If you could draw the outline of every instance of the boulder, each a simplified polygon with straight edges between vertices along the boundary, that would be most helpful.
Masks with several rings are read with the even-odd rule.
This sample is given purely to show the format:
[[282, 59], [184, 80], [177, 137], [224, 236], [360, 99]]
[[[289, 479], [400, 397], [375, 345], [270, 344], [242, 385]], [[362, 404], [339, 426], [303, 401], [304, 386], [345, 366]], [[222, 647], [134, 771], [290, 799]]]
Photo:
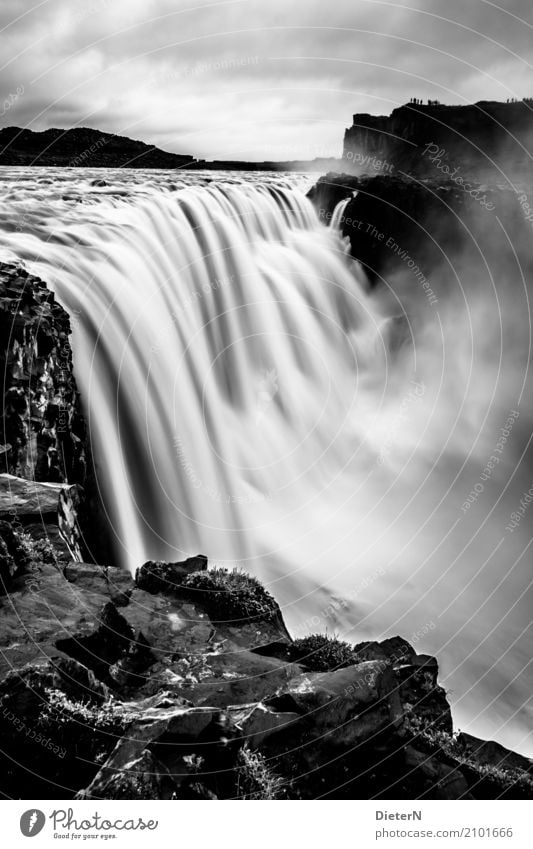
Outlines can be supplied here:
[[111, 601], [118, 606], [123, 606], [127, 604], [135, 586], [133, 579], [130, 573], [119, 567], [113, 566], [102, 566], [79, 562], [71, 562], [64, 568], [64, 576], [68, 582], [74, 584], [82, 590], [109, 596]]
[[402, 711], [394, 675], [391, 669], [377, 661], [370, 661], [327, 673], [304, 674], [292, 680], [289, 686], [273, 698], [266, 700], [266, 704], [276, 710], [296, 712], [310, 725], [314, 736], [329, 735], [328, 743], [332, 748], [353, 746], [381, 732], [400, 727], [402, 719]]
[[179, 592], [181, 588], [181, 583], [184, 577], [195, 572], [207, 570], [208, 560], [206, 556], [200, 554], [182, 561], [172, 563], [157, 561], [148, 561], [138, 568], [135, 577], [135, 583], [139, 589], [152, 593], [166, 593]]
[[279, 732], [288, 730], [302, 719], [300, 714], [295, 712], [279, 712], [272, 709], [260, 702], [255, 704], [232, 706], [227, 709], [228, 715], [241, 736], [242, 742], [253, 748], [263, 745], [273, 735]]
[[[440, 799], [471, 799], [468, 783], [460, 769], [452, 763], [446, 763], [444, 759], [437, 756], [431, 756], [408, 745], [405, 749], [405, 760], [406, 774], [411, 784], [415, 789], [412, 798]], [[391, 786], [392, 797], [394, 799], [394, 788]]]
[[77, 510], [79, 502], [78, 490], [75, 485], [28, 480], [9, 474], [0, 474], [0, 519], [12, 522], [16, 519], [21, 527], [41, 526], [41, 531], [37, 534], [39, 538], [56, 537], [55, 527], [72, 558], [81, 560], [77, 522]]

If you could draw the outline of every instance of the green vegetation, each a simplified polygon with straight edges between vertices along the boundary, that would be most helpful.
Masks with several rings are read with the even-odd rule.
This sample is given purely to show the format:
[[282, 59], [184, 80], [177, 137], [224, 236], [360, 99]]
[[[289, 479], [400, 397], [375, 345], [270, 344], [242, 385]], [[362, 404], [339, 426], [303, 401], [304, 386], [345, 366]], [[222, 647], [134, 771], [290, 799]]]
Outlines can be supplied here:
[[274, 599], [256, 578], [239, 571], [231, 571], [221, 568], [215, 568], [208, 571], [193, 572], [182, 580], [182, 589], [194, 600], [205, 606], [210, 616], [217, 621], [252, 619], [271, 619], [278, 613], [278, 606]]
[[324, 634], [315, 634], [304, 638], [295, 640], [290, 647], [291, 660], [302, 662], [309, 670], [320, 672], [332, 671], [358, 663], [360, 660], [353, 646], [335, 637]]

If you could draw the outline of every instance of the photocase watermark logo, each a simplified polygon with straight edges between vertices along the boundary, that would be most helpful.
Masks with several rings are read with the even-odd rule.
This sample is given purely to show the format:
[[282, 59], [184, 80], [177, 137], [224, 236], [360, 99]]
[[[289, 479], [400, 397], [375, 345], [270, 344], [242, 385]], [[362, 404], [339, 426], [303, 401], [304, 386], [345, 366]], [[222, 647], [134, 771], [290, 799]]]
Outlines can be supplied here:
[[33, 837], [39, 834], [45, 825], [46, 819], [45, 814], [41, 811], [37, 809], [31, 809], [24, 812], [20, 819], [20, 829], [23, 835], [27, 837]]

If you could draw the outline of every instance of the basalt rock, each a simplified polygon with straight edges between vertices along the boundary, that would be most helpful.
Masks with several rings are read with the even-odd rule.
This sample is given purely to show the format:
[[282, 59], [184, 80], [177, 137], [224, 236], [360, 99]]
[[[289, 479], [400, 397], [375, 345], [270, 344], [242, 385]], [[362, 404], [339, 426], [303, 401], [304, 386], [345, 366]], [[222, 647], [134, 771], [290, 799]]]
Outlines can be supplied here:
[[[317, 673], [305, 668], [306, 658], [296, 663], [278, 605], [259, 583], [246, 575], [208, 568], [204, 558], [140, 568], [136, 582], [116, 568], [39, 559], [33, 549], [18, 548], [17, 529], [5, 534], [12, 588], [0, 602], [0, 646], [4, 663], [0, 687], [0, 743], [8, 765], [0, 782], [2, 793], [20, 798], [125, 798], [210, 799], [237, 798], [253, 786], [253, 798], [416, 798], [525, 797], [531, 793], [531, 778], [515, 759], [510, 779], [503, 766], [482, 768], [482, 748], [472, 757], [450, 732], [450, 709], [439, 683], [437, 662], [397, 636], [379, 643], [365, 642], [341, 652], [342, 666]], [[330, 640], [320, 663], [338, 660]]]
[[432, 176], [437, 166], [431, 157], [439, 152], [439, 159], [452, 173], [454, 169], [464, 176], [475, 176], [479, 179], [523, 178], [529, 171], [528, 151], [533, 139], [533, 120], [530, 101], [507, 103], [484, 101], [467, 105], [445, 105], [435, 102], [405, 104], [393, 110], [390, 116], [375, 116], [367, 114], [354, 114], [352, 126], [345, 130], [343, 160], [347, 169], [360, 173], [396, 173], [400, 171], [422, 177]]
[[[112, 558], [109, 536], [94, 471], [85, 423], [73, 370], [70, 340], [71, 325], [69, 316], [43, 281], [31, 273], [19, 262], [0, 262], [0, 350], [1, 398], [0, 473], [8, 473], [20, 481], [38, 482], [71, 486], [67, 520], [69, 531], [66, 540], [71, 550], [71, 556], [79, 557], [78, 544], [87, 556], [89, 550], [104, 561]], [[0, 503], [12, 498], [13, 485], [2, 478], [0, 482]], [[55, 521], [50, 526], [54, 537]]]
[[[472, 180], [466, 187], [439, 173], [423, 181], [404, 175], [359, 176], [332, 173], [320, 178], [308, 194], [325, 226], [331, 222], [336, 205], [342, 200], [348, 201], [339, 220], [340, 233], [347, 240], [350, 256], [362, 265], [369, 286], [383, 293], [393, 292], [399, 300], [401, 309], [410, 313], [414, 302], [420, 308], [432, 309], [447, 296], [458, 280], [467, 282], [468, 288], [486, 284], [487, 274], [508, 279], [533, 273], [530, 251], [530, 227], [520, 203], [518, 191], [504, 186]], [[501, 221], [505, 221], [506, 231], [513, 234], [512, 248], [502, 248]], [[392, 305], [397, 311], [398, 305], [394, 299]]]
[[0, 264], [0, 336], [7, 341], [0, 347], [0, 369], [2, 377], [2, 440], [9, 448], [5, 470], [25, 478], [51, 482], [84, 483], [86, 466], [85, 445], [85, 428], [72, 368], [72, 354], [69, 341], [70, 327], [69, 317], [43, 282], [17, 263]]
[[135, 582], [138, 588], [150, 593], [169, 593], [182, 590], [182, 581], [187, 575], [197, 572], [206, 570], [208, 560], [205, 555], [198, 555], [180, 562], [170, 563], [158, 561], [148, 561], [136, 571]]

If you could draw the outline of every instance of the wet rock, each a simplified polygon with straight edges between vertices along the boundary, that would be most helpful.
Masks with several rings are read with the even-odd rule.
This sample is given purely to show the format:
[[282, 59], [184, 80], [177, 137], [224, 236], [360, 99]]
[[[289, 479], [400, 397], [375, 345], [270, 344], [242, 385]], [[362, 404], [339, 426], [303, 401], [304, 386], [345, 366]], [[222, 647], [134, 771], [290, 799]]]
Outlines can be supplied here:
[[16, 521], [21, 527], [41, 524], [40, 538], [57, 537], [56, 529], [70, 557], [81, 557], [77, 521], [77, 513], [79, 502], [79, 495], [77, 486], [63, 483], [41, 482], [20, 478], [6, 473], [0, 475], [0, 517], [12, 522]]
[[24, 478], [58, 482], [83, 483], [86, 461], [84, 424], [80, 412], [79, 399], [72, 369], [72, 354], [69, 343], [70, 323], [68, 315], [56, 301], [54, 295], [40, 279], [28, 273], [20, 263], [0, 263], [0, 337], [6, 342], [0, 346], [0, 362], [3, 432], [10, 449], [7, 471]]
[[80, 634], [64, 639], [57, 640], [56, 648], [93, 670], [100, 680], [108, 681], [110, 677], [109, 667], [129, 652], [135, 643], [134, 631], [112, 602], [107, 602], [100, 611], [98, 628], [88, 635]]
[[[192, 708], [167, 700], [166, 704], [161, 702], [155, 707], [143, 707], [137, 702], [137, 709], [141, 717], [130, 724], [124, 737], [117, 745], [111, 755], [92, 782], [77, 798], [176, 798], [183, 780], [189, 775], [194, 775], [195, 771], [185, 758], [198, 742], [203, 745], [209, 742], [218, 742], [222, 727], [218, 721], [218, 714], [210, 709]], [[164, 796], [150, 795], [163, 792]]]
[[263, 703], [256, 703], [249, 705], [241, 705], [229, 708], [228, 713], [232, 721], [241, 735], [243, 740], [248, 746], [257, 747], [263, 744], [273, 735], [282, 731], [287, 731], [296, 723], [300, 722], [301, 718], [300, 714], [296, 712], [282, 712], [273, 710]]
[[469, 792], [469, 787], [464, 775], [456, 765], [448, 763], [438, 757], [429, 757], [426, 753], [419, 751], [411, 746], [407, 746], [405, 750], [405, 761], [406, 771], [413, 787], [416, 787], [416, 794], [412, 798], [443, 799], [465, 799], [472, 798]]
[[8, 522], [0, 521], [0, 593], [5, 592], [12, 586], [12, 579], [22, 574], [28, 568], [30, 561], [29, 554], [20, 536], [12, 527]]
[[188, 575], [195, 572], [207, 570], [208, 560], [206, 556], [200, 554], [180, 562], [170, 563], [158, 561], [148, 561], [137, 570], [135, 577], [135, 582], [138, 588], [150, 593], [162, 593], [181, 592], [183, 579]]
[[81, 589], [102, 595], [108, 595], [113, 603], [119, 607], [128, 604], [129, 598], [135, 586], [132, 576], [122, 568], [113, 566], [101, 566], [89, 563], [75, 562], [67, 565], [64, 571], [64, 575], [68, 582], [74, 584]]
[[176, 798], [179, 790], [179, 785], [164, 765], [148, 750], [144, 750], [139, 754], [133, 755], [130, 760], [124, 760], [119, 768], [114, 768], [112, 759], [95, 777], [89, 786], [76, 794], [75, 799], [110, 799], [145, 800], [172, 799]]
[[[140, 570], [142, 587], [117, 568], [36, 558], [34, 552], [25, 572], [12, 574], [9, 598], [0, 599], [0, 646], [5, 678], [0, 683], [0, 733], [2, 748], [13, 758], [0, 783], [4, 793], [42, 798], [233, 798], [238, 795], [243, 746], [261, 761], [265, 786], [270, 786], [269, 768], [290, 798], [359, 798], [450, 798], [479, 794], [486, 798], [515, 793], [516, 780], [500, 770], [488, 777], [474, 761], [465, 762], [450, 733], [449, 703], [438, 684], [438, 665], [433, 657], [419, 654], [401, 637], [351, 646], [330, 640], [321, 662], [343, 667], [323, 672], [306, 671], [304, 662], [290, 662], [292, 641], [278, 620], [282, 616], [273, 598], [245, 576], [203, 569], [207, 561], [150, 565]], [[521, 780], [519, 793], [527, 794], [529, 785]], [[26, 777], [33, 764], [36, 769], [31, 781]]]
[[274, 709], [286, 711], [291, 709], [313, 724], [313, 734], [319, 735], [331, 734], [330, 743], [331, 747], [347, 747], [389, 728], [401, 725], [402, 710], [394, 675], [391, 669], [376, 661], [369, 661], [333, 672], [305, 674], [292, 680], [289, 686], [272, 699], [267, 699], [266, 704]]

